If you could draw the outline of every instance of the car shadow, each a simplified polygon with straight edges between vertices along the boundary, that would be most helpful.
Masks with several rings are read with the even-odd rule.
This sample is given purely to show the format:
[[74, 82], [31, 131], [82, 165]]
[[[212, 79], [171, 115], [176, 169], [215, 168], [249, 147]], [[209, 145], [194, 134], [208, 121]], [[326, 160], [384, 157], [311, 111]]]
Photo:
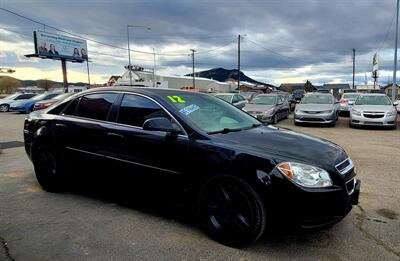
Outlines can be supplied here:
[[[204, 237], [208, 237], [201, 228], [195, 206], [195, 200], [189, 200], [188, 202], [183, 194], [176, 194], [161, 188], [165, 183], [161, 184], [162, 186], [154, 186], [154, 184], [148, 184], [148, 180], [126, 179], [122, 180], [111, 180], [105, 177], [104, 173], [99, 175], [96, 173], [96, 182], [93, 182], [93, 178], [80, 179], [77, 183], [75, 178], [68, 179], [68, 185], [65, 192], [94, 199], [108, 204], [112, 203], [122, 207], [138, 211], [147, 215], [179, 223], [204, 233]], [[261, 237], [257, 244], [248, 248], [256, 248], [267, 245], [272, 248], [279, 248], [287, 246], [287, 242], [304, 243], [317, 241], [322, 238], [325, 238], [326, 230], [307, 230], [295, 229], [284, 224], [276, 224]], [[214, 240], [209, 237], [208, 240]], [[107, 172], [107, 176], [111, 172]]]

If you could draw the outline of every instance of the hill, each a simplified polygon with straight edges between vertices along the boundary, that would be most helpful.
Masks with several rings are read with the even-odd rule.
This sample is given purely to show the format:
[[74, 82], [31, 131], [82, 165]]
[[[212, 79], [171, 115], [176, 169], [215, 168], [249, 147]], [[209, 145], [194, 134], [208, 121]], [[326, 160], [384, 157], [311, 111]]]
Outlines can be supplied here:
[[[238, 71], [239, 70], [235, 69], [230, 70], [222, 68], [216, 68], [208, 70], [199, 72], [195, 72], [195, 77], [200, 77], [212, 79], [222, 82], [224, 82], [230, 80], [236, 80], [237, 82], [238, 76]], [[257, 81], [247, 76], [241, 71], [240, 72], [240, 81], [244, 81], [257, 84], [265, 84], [265, 83]], [[192, 76], [192, 74], [188, 74], [185, 76]]]

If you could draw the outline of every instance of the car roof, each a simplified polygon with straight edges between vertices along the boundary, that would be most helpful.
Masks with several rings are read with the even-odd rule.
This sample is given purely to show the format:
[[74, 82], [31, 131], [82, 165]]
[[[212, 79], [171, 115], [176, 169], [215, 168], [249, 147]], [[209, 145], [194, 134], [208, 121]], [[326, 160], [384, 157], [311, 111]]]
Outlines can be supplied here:
[[360, 95], [367, 96], [388, 96], [384, 93], [360, 93]]
[[316, 95], [322, 96], [320, 95], [330, 96], [334, 96], [330, 93], [326, 93], [318, 92], [314, 92], [310, 93], [306, 93], [305, 95], [307, 96]]
[[261, 94], [257, 95], [257, 97], [264, 96], [271, 96], [271, 97], [280, 95], [281, 94], [271, 93], [269, 94]]

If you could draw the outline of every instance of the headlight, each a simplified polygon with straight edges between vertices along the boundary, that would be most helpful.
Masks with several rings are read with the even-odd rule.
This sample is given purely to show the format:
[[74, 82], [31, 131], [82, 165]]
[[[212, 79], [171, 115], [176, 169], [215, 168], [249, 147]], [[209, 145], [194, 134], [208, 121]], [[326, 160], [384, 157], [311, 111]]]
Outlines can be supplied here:
[[322, 169], [317, 167], [299, 163], [291, 162], [284, 162], [277, 165], [277, 169], [287, 178], [293, 182], [301, 186], [311, 188], [316, 188], [327, 187], [332, 186], [332, 182], [329, 175], [326, 171]]
[[353, 108], [352, 113], [357, 116], [361, 116], [361, 112], [354, 109]]
[[274, 108], [270, 108], [272, 109], [267, 110], [264, 112], [266, 115], [273, 114], [274, 110]]
[[327, 114], [333, 113], [333, 110], [326, 110], [324, 111], [321, 112]]
[[387, 116], [395, 116], [397, 114], [397, 110], [393, 110], [393, 111], [387, 113]]

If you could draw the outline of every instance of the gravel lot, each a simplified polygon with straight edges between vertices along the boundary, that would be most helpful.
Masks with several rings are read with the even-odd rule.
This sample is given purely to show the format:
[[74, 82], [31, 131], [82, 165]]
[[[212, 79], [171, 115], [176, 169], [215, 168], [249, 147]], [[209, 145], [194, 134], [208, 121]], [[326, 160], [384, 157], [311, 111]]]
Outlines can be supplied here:
[[267, 236], [261, 239], [256, 245], [240, 250], [223, 246], [208, 238], [196, 225], [194, 218], [179, 207], [166, 205], [154, 205], [149, 207], [144, 204], [127, 205], [113, 199], [73, 192], [54, 194], [44, 192], [36, 182], [32, 166], [21, 146], [3, 149], [5, 145], [18, 146], [18, 144], [4, 143], [12, 141], [22, 141], [22, 128], [24, 115], [9, 113], [0, 113], [0, 142], [3, 146], [0, 156], [0, 260], [241, 260], [290, 259], [309, 260], [313, 259], [336, 260], [400, 260], [400, 127], [396, 130], [348, 129], [348, 118], [341, 118], [335, 128], [319, 127], [298, 127], [293, 125], [293, 119], [282, 121], [277, 125], [331, 140], [343, 147], [353, 159], [357, 167], [358, 177], [362, 182], [362, 191], [360, 197], [360, 204], [341, 222], [328, 230], [310, 233], [289, 233]]

